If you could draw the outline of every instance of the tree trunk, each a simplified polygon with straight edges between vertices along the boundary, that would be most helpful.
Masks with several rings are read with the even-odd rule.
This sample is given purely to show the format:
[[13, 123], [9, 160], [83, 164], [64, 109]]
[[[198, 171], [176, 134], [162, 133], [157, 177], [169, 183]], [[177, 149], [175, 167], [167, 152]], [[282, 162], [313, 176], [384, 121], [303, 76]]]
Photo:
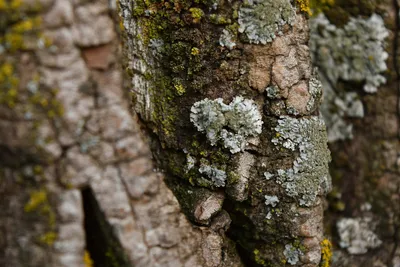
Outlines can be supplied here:
[[330, 188], [330, 178], [328, 174], [329, 153], [327, 149], [325, 127], [317, 111], [321, 94], [321, 86], [311, 67], [308, 45], [308, 26], [307, 15], [295, 6], [299, 2], [258, 0], [244, 3], [237, 1], [136, 1], [120, 0], [126, 39], [127, 70], [131, 73], [135, 108], [152, 141], [151, 147], [159, 168], [165, 171], [166, 182], [178, 200], [182, 209], [193, 225], [213, 228], [215, 224], [220, 224], [221, 216], [230, 218], [231, 224], [226, 233], [220, 232], [222, 257], [211, 266], [231, 266], [234, 262], [225, 250], [236, 251], [246, 266], [318, 266], [321, 259], [323, 196]]
[[[164, 184], [162, 174], [154, 172], [149, 147], [142, 135], [135, 116], [131, 114], [128, 91], [124, 91], [118, 31], [112, 14], [116, 14], [115, 5], [111, 5], [106, 1], [41, 1], [39, 6], [26, 1], [1, 2], [1, 74], [0, 108], [1, 112], [1, 161], [0, 262], [0, 266], [75, 266], [215, 266], [221, 261], [221, 247], [228, 246], [217, 233], [229, 223], [229, 217], [222, 214], [212, 228], [193, 226], [180, 211], [178, 203], [172, 193]], [[236, 252], [225, 249], [226, 264], [240, 267], [240, 260], [234, 256]]]
[[[398, 56], [399, 38], [399, 4], [396, 0], [368, 1], [339, 1], [320, 7], [320, 11], [324, 11], [325, 18], [320, 15], [311, 21], [311, 45], [315, 62], [324, 81], [325, 99], [322, 110], [327, 123], [332, 158], [331, 171], [333, 182], [333, 190], [329, 197], [329, 208], [326, 214], [326, 230], [333, 237], [335, 248], [332, 266], [400, 266], [400, 251], [399, 244], [400, 222], [399, 141], [399, 60]], [[346, 43], [346, 47], [336, 46]]]
[[[231, 1], [148, 1], [120, 0], [116, 6], [115, 1], [51, 0], [0, 1], [0, 194], [0, 266], [191, 266], [318, 266], [321, 260], [327, 265], [328, 246], [323, 237], [322, 221], [324, 194], [329, 191], [327, 135], [318, 111], [322, 87], [311, 67], [308, 43], [307, 7], [304, 1], [275, 0]], [[139, 116], [130, 113], [130, 97], [127, 91], [132, 88], [135, 109]], [[132, 80], [124, 83], [125, 71]], [[122, 18], [118, 25], [117, 11]]]

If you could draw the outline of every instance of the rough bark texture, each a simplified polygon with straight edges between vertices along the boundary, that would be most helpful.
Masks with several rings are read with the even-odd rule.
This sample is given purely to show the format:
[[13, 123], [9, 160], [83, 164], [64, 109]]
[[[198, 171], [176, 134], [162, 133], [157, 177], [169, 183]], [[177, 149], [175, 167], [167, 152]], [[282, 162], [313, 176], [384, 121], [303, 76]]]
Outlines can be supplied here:
[[165, 171], [166, 181], [176, 196], [184, 212], [193, 225], [200, 225], [213, 231], [213, 225], [218, 224], [221, 217], [229, 217], [232, 222], [227, 232], [216, 235], [226, 247], [217, 246], [223, 256], [210, 266], [233, 266], [232, 256], [239, 254], [245, 266], [318, 266], [321, 260], [321, 242], [323, 238], [323, 196], [330, 188], [330, 178], [328, 174], [329, 153], [327, 149], [325, 127], [317, 112], [321, 94], [321, 86], [312, 69], [308, 46], [309, 33], [307, 15], [299, 10], [306, 10], [305, 1], [277, 1], [261, 0], [244, 2], [238, 1], [185, 1], [155, 1], [121, 0], [121, 13], [125, 30], [127, 67], [131, 75], [135, 109], [152, 139], [151, 147], [159, 168]]
[[[349, 44], [350, 49], [356, 45], [362, 46], [361, 53], [349, 55], [344, 48], [337, 51], [345, 63], [350, 56], [368, 59], [372, 64], [349, 65], [349, 70], [364, 73], [370, 71], [384, 75], [386, 79], [386, 83], [381, 83], [376, 92], [366, 92], [365, 87], [368, 82], [365, 77], [351, 76], [347, 78], [332, 79], [332, 70], [343, 68], [343, 63], [339, 66], [332, 62], [331, 69], [324, 65], [324, 49], [330, 46], [316, 45], [314, 49], [315, 62], [320, 68], [321, 76], [325, 77], [324, 87], [333, 93], [323, 105], [328, 109], [328, 132], [331, 139], [330, 147], [332, 154], [331, 172], [333, 180], [333, 190], [329, 197], [329, 208], [327, 212], [325, 229], [332, 237], [335, 245], [332, 266], [400, 266], [399, 225], [400, 216], [399, 143], [399, 46], [399, 3], [395, 0], [384, 0], [380, 1], [336, 1], [321, 7], [330, 23], [342, 29], [352, 20], [367, 21], [373, 16], [383, 18], [383, 28], [372, 22], [367, 22], [375, 29], [379, 29], [379, 33], [372, 33], [368, 40]], [[387, 68], [376, 71], [374, 64], [377, 55], [382, 61], [387, 58], [382, 53], [374, 55], [379, 49], [374, 49], [372, 53], [364, 48], [375, 41], [378, 34], [384, 34], [388, 33], [380, 47], [389, 54], [386, 62]], [[316, 41], [324, 30], [319, 29], [319, 33], [314, 32]], [[352, 34], [363, 30], [356, 27]], [[346, 102], [345, 97], [351, 95], [350, 99]], [[335, 51], [326, 51], [332, 55]]]
[[[148, 144], [142, 137], [135, 116], [131, 114], [128, 92], [124, 91], [117, 23], [114, 18], [116, 6], [114, 1], [76, 1], [54, 0], [26, 1], [0, 1], [0, 128], [0, 266], [75, 266], [96, 266], [223, 266], [222, 259], [227, 266], [241, 266], [240, 261], [230, 249], [229, 241], [223, 240], [223, 229], [229, 226], [230, 218], [222, 212], [210, 227], [193, 226], [181, 212], [177, 200], [164, 183], [162, 174], [155, 173]], [[215, 200], [211, 199], [204, 205], [214, 205]]]

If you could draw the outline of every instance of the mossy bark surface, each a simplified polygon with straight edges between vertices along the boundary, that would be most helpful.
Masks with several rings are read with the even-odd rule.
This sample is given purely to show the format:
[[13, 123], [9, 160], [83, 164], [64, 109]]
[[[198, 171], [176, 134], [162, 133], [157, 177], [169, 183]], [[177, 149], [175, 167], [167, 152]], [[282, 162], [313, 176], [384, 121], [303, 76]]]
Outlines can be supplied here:
[[[321, 86], [312, 68], [308, 46], [308, 12], [302, 1], [251, 1], [244, 3], [240, 1], [125, 1], [120, 1], [126, 37], [127, 70], [132, 78], [133, 103], [142, 123], [151, 137], [153, 154], [159, 168], [165, 171], [166, 181], [180, 203], [183, 211], [193, 224], [211, 227], [222, 214], [228, 214], [232, 222], [223, 238], [231, 245], [247, 266], [318, 266], [321, 258], [322, 220], [324, 194], [329, 190], [328, 162], [330, 158], [325, 127], [319, 116], [318, 110], [321, 94]], [[248, 126], [245, 121], [238, 126], [233, 122], [241, 120], [235, 113], [255, 120], [254, 129], [260, 114], [262, 127], [260, 132], [243, 130]], [[234, 107], [236, 102], [247, 107], [248, 111], [236, 113]], [[227, 266], [224, 258], [218, 266]]]

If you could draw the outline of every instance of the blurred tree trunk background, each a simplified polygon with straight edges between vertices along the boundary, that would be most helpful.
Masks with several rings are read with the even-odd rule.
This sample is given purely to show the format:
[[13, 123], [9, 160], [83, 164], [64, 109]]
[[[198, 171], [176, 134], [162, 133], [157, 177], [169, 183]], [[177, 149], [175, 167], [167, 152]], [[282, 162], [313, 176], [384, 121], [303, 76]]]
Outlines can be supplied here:
[[[227, 0], [97, 0], [0, 0], [0, 266], [114, 266], [308, 266], [400, 266], [399, 231], [400, 212], [399, 195], [399, 75], [397, 58], [399, 11], [397, 0], [346, 1], [266, 0], [233, 1]], [[333, 159], [328, 173], [329, 152], [327, 146], [328, 139]], [[319, 111], [323, 86], [324, 102]], [[326, 133], [321, 113], [329, 129]], [[312, 68], [311, 57], [319, 71]]]
[[400, 165], [399, 126], [399, 4], [397, 0], [347, 1], [321, 1], [319, 9], [311, 21], [311, 47], [315, 64], [319, 68], [320, 76], [323, 81], [325, 98], [321, 109], [328, 128], [329, 145], [332, 155], [332, 161], [330, 168], [334, 188], [329, 196], [329, 207], [326, 213], [325, 224], [325, 231], [331, 235], [337, 248], [334, 252], [332, 266], [400, 266], [400, 226], [399, 222], [400, 210], [400, 188], [399, 169]]

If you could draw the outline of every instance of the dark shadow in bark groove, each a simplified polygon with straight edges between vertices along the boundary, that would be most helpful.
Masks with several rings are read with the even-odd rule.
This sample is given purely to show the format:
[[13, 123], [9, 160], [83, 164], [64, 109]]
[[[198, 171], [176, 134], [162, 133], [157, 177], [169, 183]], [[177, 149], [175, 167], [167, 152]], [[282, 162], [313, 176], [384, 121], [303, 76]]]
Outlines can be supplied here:
[[91, 189], [89, 188], [82, 189], [82, 194], [85, 218], [84, 223], [86, 238], [86, 247], [94, 263], [94, 267], [134, 267], [129, 262], [113, 232], [112, 227], [107, 222], [99, 206]]
[[252, 232], [255, 228], [252, 222], [245, 216], [240, 212], [240, 207], [246, 208], [246, 205], [242, 203], [234, 203], [227, 198], [224, 202], [223, 209], [227, 211], [231, 217], [232, 221], [230, 227], [226, 233], [227, 237], [234, 241], [236, 244], [236, 249], [245, 267], [262, 267], [262, 265], [257, 264], [252, 257], [252, 252], [247, 250], [254, 245], [257, 241], [253, 239], [254, 233]]

